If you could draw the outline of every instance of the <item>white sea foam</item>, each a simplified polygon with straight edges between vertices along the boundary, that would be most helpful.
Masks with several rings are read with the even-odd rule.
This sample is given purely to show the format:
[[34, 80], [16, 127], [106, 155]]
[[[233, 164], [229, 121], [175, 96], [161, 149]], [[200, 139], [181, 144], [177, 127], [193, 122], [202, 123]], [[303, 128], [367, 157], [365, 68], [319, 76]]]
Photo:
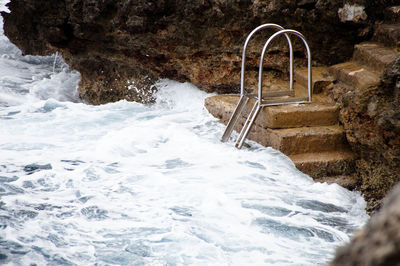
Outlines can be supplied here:
[[11, 265], [27, 265], [31, 263], [54, 265], [303, 265], [323, 264], [331, 258], [336, 247], [346, 242], [353, 231], [363, 225], [369, 217], [364, 212], [365, 203], [360, 195], [335, 185], [314, 183], [312, 179], [298, 171], [290, 160], [278, 151], [251, 143], [251, 147], [238, 150], [231, 144], [218, 141], [224, 127], [203, 108], [203, 101], [208, 95], [190, 84], [163, 80], [158, 85], [159, 91], [156, 104], [149, 106], [123, 101], [93, 107], [80, 102], [75, 91], [80, 75], [60, 63], [53, 74], [53, 57], [22, 57], [14, 47], [1, 35], [0, 89], [0, 263]]
[[0, 0], [0, 12], [3, 12], [10, 13], [10, 11], [8, 7], [6, 5], [11, 1], [9, 0]]

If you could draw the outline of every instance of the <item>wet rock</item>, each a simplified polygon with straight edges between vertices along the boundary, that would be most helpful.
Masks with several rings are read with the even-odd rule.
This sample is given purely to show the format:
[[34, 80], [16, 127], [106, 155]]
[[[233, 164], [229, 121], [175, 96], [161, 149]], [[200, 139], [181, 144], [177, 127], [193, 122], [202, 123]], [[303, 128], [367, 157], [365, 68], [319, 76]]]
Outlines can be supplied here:
[[[80, 72], [82, 77], [79, 87], [80, 96], [90, 103], [99, 104], [124, 99], [146, 103], [155, 100], [152, 96], [157, 89], [152, 85], [160, 78], [168, 78], [180, 81], [188, 81], [208, 92], [229, 92], [238, 91], [241, 55], [241, 49], [245, 38], [250, 31], [260, 24], [270, 22], [301, 31], [310, 43], [315, 64], [331, 64], [343, 61], [352, 55], [353, 44], [367, 38], [374, 20], [384, 10], [376, 9], [377, 5], [388, 6], [392, 1], [356, 1], [358, 6], [365, 6], [365, 11], [360, 13], [361, 23], [341, 23], [338, 13], [339, 9], [355, 1], [332, 0], [328, 1], [317, 0], [255, 1], [244, 0], [238, 1], [215, 0], [207, 1], [202, 0], [190, 1], [177, 0], [169, 1], [141, 0], [137, 1], [127, 0], [68, 0], [58, 1], [36, 0], [14, 0], [8, 5], [12, 12], [5, 15], [5, 34], [26, 54], [48, 54], [58, 50], [70, 66]], [[284, 75], [288, 70], [287, 45], [277, 40], [268, 54], [264, 66], [278, 75]], [[257, 69], [260, 50], [270, 32], [266, 32], [250, 43], [248, 57], [249, 69]], [[296, 41], [295, 49], [299, 59], [295, 64], [301, 64], [305, 62], [302, 45]]]
[[400, 265], [400, 185], [397, 185], [393, 191], [388, 195], [381, 210], [375, 215], [371, 219], [367, 225], [361, 230], [357, 232], [351, 242], [347, 245], [337, 250], [336, 257], [330, 265], [334, 266], [338, 265], [343, 266], [349, 265], [378, 266], [383, 266]]

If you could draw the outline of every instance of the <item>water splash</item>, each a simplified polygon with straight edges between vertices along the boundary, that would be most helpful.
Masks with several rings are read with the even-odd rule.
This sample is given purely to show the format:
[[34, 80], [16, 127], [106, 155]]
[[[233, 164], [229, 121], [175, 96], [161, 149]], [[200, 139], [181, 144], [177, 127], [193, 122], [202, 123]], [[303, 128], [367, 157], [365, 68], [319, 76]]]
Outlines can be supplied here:
[[63, 64], [60, 72], [54, 73], [54, 57], [24, 57], [4, 36], [0, 36], [0, 170], [0, 263], [11, 265], [94, 265], [187, 265], [311, 265], [324, 264], [333, 254], [335, 248], [348, 240], [353, 231], [363, 225], [368, 218], [362, 197], [339, 186], [317, 183], [297, 170], [289, 158], [275, 150], [250, 143], [250, 147], [239, 151], [231, 144], [218, 141], [224, 127], [203, 108], [203, 101], [208, 95], [190, 84], [163, 80], [158, 85], [157, 103], [150, 106], [124, 101], [97, 106], [86, 105], [80, 102], [75, 90], [80, 76]]
[[7, 4], [11, 1], [9, 0], [0, 0], [0, 12], [3, 12], [10, 13], [10, 11], [8, 7], [7, 8]]

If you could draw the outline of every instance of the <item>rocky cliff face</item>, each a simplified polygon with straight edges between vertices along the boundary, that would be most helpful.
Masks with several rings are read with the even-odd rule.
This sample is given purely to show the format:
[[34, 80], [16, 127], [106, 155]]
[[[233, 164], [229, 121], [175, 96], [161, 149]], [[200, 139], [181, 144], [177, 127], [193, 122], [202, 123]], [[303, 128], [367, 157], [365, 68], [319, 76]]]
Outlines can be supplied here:
[[373, 211], [380, 207], [382, 199], [394, 185], [400, 181], [400, 68], [400, 55], [384, 73], [382, 81], [379, 87], [373, 88], [367, 91], [355, 91], [348, 93], [341, 98], [343, 106], [341, 110], [341, 118], [346, 128], [347, 138], [353, 149], [360, 157], [357, 163], [357, 175], [359, 179], [359, 189], [363, 192], [368, 204], [368, 210]]
[[[281, 1], [241, 0], [237, 1], [215, 0], [198, 0], [194, 1], [172, 0], [67, 0], [59, 1], [37, 0], [12, 0], [9, 6], [12, 14], [2, 14], [5, 18], [5, 34], [27, 54], [46, 54], [59, 50], [69, 65], [80, 72], [82, 76], [79, 91], [82, 98], [91, 103], [98, 104], [125, 99], [143, 102], [152, 101], [153, 84], [159, 77], [191, 82], [206, 91], [228, 92], [238, 91], [241, 47], [246, 36], [252, 29], [263, 23], [271, 22], [301, 31], [309, 41], [313, 54], [314, 63], [330, 64], [342, 61], [351, 56], [354, 43], [366, 38], [371, 34], [371, 25], [382, 13], [381, 6], [390, 4], [396, 0], [366, 1], [344, 1], [361, 6], [358, 11], [346, 8], [342, 0], [289, 0]], [[287, 47], [277, 45], [269, 53], [266, 68], [273, 69], [279, 74], [287, 70], [287, 61], [282, 59], [287, 55]], [[249, 63], [256, 68], [261, 43], [266, 39], [258, 39], [249, 49]]]
[[[361, 67], [344, 77], [349, 80], [360, 72], [366, 70], [369, 75], [359, 76], [367, 83], [375, 75], [376, 84], [362, 87], [354, 85], [350, 86], [340, 83], [335, 84], [329, 92], [331, 97], [340, 105], [340, 120], [346, 131], [346, 137], [352, 149], [359, 157], [356, 163], [356, 177], [358, 181], [358, 189], [363, 192], [364, 196], [368, 203], [367, 211], [372, 212], [381, 206], [381, 200], [394, 185], [400, 181], [400, 46], [400, 6], [394, 6], [385, 10], [392, 16], [385, 16], [383, 23], [375, 24], [375, 32], [372, 42], [357, 45], [356, 51], [353, 57], [353, 62], [359, 62]], [[362, 45], [381, 48], [365, 53], [361, 52]], [[379, 61], [386, 62], [379, 72]], [[379, 58], [374, 62], [373, 58]]]

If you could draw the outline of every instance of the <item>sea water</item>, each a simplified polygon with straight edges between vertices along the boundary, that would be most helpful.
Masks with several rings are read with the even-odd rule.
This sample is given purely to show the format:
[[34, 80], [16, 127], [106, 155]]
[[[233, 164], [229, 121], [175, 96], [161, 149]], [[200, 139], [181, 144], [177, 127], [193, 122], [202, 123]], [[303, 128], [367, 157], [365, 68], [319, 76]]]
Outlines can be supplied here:
[[250, 146], [238, 151], [231, 142], [221, 143], [219, 139], [225, 127], [203, 108], [204, 99], [210, 95], [200, 91], [192, 84], [163, 80], [158, 83], [157, 101], [153, 106], [124, 101], [97, 106], [86, 104], [79, 99], [76, 88], [81, 75], [64, 64], [60, 57], [51, 56], [45, 57], [25, 56], [0, 33], [0, 264], [15, 265], [324, 265], [333, 257], [336, 248], [348, 242], [353, 232], [366, 222], [365, 203], [359, 193], [351, 192], [335, 184], [316, 183], [308, 176], [298, 171], [290, 160], [278, 151], [249, 142]]

